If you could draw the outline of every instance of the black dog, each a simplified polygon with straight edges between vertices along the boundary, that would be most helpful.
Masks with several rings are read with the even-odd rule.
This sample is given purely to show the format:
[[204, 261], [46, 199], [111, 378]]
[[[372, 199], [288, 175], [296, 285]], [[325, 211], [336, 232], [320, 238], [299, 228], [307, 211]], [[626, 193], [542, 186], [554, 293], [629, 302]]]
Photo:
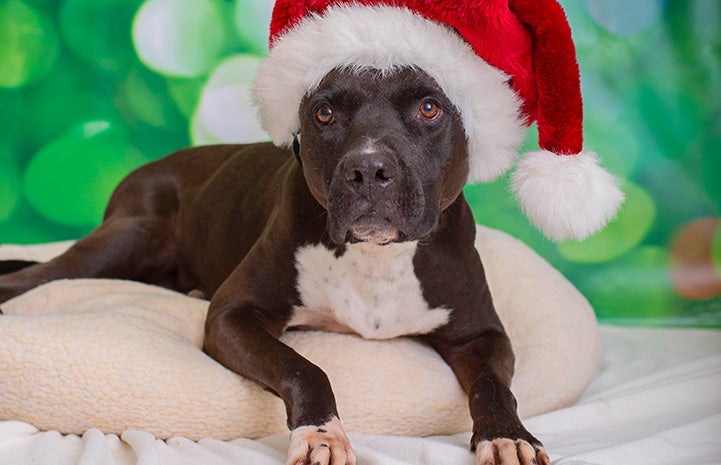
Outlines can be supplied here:
[[204, 342], [207, 353], [230, 369], [259, 383], [285, 400], [291, 437], [288, 464], [354, 464], [355, 458], [338, 417], [334, 395], [324, 372], [277, 339], [288, 328], [309, 328], [356, 333], [371, 339], [415, 335], [431, 344], [450, 365], [468, 396], [474, 426], [471, 443], [481, 464], [550, 463], [542, 445], [522, 425], [516, 413], [516, 402], [509, 389], [514, 363], [511, 344], [494, 309], [480, 258], [474, 247], [475, 223], [462, 191], [468, 172], [467, 142], [458, 112], [433, 79], [418, 69], [405, 68], [392, 73], [333, 71], [300, 105], [301, 130], [292, 153], [269, 144], [202, 147], [181, 151], [137, 170], [121, 183], [110, 200], [102, 226], [56, 259], [0, 276], [0, 303], [52, 279], [76, 277], [124, 278], [162, 285], [183, 292], [198, 290], [210, 299]]

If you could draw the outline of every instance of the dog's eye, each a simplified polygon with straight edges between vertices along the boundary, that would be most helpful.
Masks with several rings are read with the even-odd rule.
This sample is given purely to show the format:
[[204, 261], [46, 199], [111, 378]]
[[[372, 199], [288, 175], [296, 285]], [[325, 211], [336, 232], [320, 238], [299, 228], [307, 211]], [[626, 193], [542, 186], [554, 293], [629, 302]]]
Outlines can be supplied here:
[[327, 104], [319, 107], [316, 111], [316, 118], [320, 123], [325, 124], [330, 124], [333, 119], [333, 111], [331, 107]]
[[438, 103], [432, 100], [424, 100], [421, 104], [419, 111], [420, 116], [426, 119], [432, 120], [437, 118], [441, 113], [441, 109]]

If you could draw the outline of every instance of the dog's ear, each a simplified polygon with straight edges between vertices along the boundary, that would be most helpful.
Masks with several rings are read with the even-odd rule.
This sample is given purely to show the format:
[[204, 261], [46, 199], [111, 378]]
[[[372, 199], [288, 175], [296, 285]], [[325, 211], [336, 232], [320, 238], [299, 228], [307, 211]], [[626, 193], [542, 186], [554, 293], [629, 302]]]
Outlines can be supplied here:
[[302, 168], [302, 162], [300, 156], [300, 146], [299, 135], [294, 133], [293, 138], [292, 149], [295, 157], [300, 167], [301, 166]]

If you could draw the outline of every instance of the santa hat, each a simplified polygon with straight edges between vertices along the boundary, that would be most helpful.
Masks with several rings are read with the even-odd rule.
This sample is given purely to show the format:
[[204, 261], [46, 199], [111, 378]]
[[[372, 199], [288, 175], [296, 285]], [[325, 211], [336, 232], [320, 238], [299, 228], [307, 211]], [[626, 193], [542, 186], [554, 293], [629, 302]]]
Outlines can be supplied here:
[[595, 154], [582, 148], [582, 107], [578, 68], [570, 30], [563, 10], [555, 0], [354, 0], [277, 0], [271, 22], [269, 55], [262, 64], [255, 79], [253, 93], [263, 126], [277, 145], [290, 145], [300, 128], [298, 109], [304, 96], [316, 89], [326, 74], [336, 68], [392, 70], [410, 66], [422, 69], [437, 82], [460, 112], [469, 148], [469, 183], [490, 181], [506, 172], [516, 161], [518, 147], [524, 138], [525, 127], [535, 121], [538, 127], [540, 151], [528, 153], [518, 163], [512, 178], [512, 187], [529, 219], [549, 237], [556, 240], [585, 238], [600, 229], [615, 215], [624, 198], [614, 178], [601, 167]]

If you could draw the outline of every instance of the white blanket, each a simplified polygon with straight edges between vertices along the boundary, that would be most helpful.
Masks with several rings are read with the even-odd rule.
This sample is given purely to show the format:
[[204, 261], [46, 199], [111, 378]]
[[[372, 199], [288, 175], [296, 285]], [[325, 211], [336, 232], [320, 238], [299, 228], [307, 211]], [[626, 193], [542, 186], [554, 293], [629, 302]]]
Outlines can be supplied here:
[[[525, 423], [546, 445], [554, 464], [677, 465], [721, 464], [721, 331], [628, 329], [602, 327], [604, 355], [601, 369], [582, 400], [575, 406], [530, 418]], [[81, 436], [39, 431], [31, 425], [19, 422], [0, 422], [0, 464], [5, 465], [277, 465], [284, 464], [288, 434], [273, 435], [256, 441], [244, 439], [225, 441], [206, 439], [194, 442], [178, 437], [163, 442], [144, 432], [127, 430], [121, 437], [90, 430]], [[361, 465], [473, 465], [474, 459], [467, 449], [469, 433], [423, 438], [350, 434]]]

